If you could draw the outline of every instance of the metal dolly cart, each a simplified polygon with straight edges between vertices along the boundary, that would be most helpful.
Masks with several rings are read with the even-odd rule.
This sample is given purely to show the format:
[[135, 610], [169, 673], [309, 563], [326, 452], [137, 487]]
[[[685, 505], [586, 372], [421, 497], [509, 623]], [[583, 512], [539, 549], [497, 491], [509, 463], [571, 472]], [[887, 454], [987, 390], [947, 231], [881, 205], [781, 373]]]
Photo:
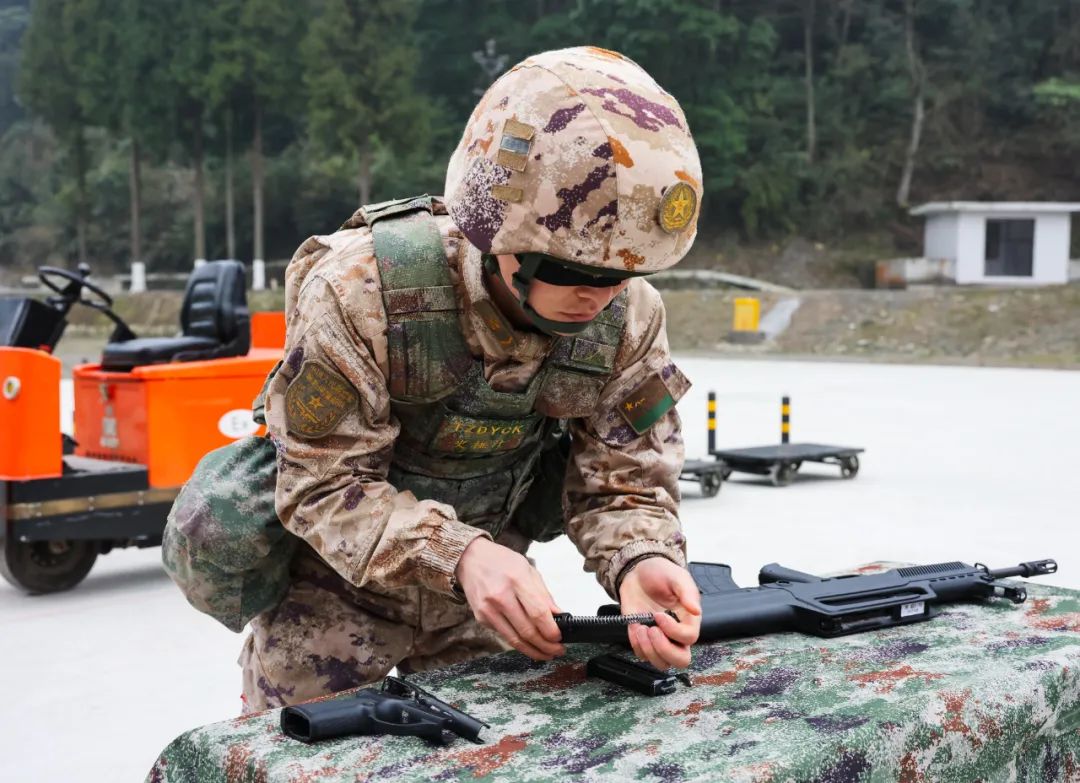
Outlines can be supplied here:
[[723, 481], [731, 471], [723, 461], [717, 460], [700, 459], [685, 461], [680, 479], [686, 481], [694, 481], [700, 483], [703, 497], [714, 497], [719, 493]]
[[851, 479], [857, 475], [860, 465], [858, 455], [863, 452], [863, 448], [807, 443], [790, 443], [790, 398], [786, 396], [782, 399], [781, 443], [776, 445], [733, 449], [715, 449], [714, 393], [710, 393], [709, 453], [725, 465], [722, 477], [725, 481], [733, 471], [768, 476], [775, 487], [790, 485], [804, 462], [814, 462], [839, 466], [842, 478]]

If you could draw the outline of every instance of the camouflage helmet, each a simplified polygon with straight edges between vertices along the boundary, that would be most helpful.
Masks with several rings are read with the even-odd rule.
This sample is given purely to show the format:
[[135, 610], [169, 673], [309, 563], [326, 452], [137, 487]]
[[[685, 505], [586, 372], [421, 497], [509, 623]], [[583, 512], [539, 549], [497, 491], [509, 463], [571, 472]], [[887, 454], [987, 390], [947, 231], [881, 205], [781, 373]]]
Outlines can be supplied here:
[[584, 266], [642, 274], [669, 268], [681, 259], [693, 243], [702, 188], [699, 157], [681, 107], [639, 65], [617, 53], [591, 46], [539, 53], [512, 68], [490, 87], [473, 112], [448, 168], [445, 193], [450, 214], [472, 244], [487, 254], [541, 253]]
[[681, 260], [694, 241], [702, 189], [700, 161], [681, 106], [638, 65], [620, 54], [593, 46], [545, 52], [526, 59], [498, 79], [487, 91], [474, 110], [448, 168], [445, 192], [449, 214], [471, 244], [487, 255], [512, 254], [534, 261], [524, 281], [515, 280], [520, 300], [527, 298], [528, 280], [542, 258], [585, 273], [604, 276], [598, 284], [666, 269]]

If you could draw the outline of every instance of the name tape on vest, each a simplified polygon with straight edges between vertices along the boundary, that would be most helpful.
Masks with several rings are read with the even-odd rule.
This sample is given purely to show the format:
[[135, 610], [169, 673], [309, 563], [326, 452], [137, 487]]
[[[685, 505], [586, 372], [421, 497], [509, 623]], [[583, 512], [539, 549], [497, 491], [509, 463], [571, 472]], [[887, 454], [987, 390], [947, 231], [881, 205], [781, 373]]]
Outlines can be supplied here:
[[444, 453], [465, 454], [481, 454], [508, 451], [518, 448], [532, 432], [535, 423], [527, 419], [478, 419], [450, 413], [442, 422], [433, 440], [433, 448]]

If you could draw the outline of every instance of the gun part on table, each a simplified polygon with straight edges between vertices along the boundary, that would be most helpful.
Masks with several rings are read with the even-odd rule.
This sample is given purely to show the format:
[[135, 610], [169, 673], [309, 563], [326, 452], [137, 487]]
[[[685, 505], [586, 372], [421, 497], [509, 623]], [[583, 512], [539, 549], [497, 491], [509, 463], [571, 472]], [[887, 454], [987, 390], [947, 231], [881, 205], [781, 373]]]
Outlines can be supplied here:
[[[1057, 561], [1045, 559], [998, 569], [956, 562], [898, 568], [875, 574], [849, 574], [832, 577], [819, 577], [771, 563], [760, 570], [757, 587], [739, 587], [732, 579], [729, 565], [692, 562], [688, 567], [701, 592], [702, 613], [699, 643], [791, 630], [822, 637], [833, 637], [928, 620], [938, 614], [937, 604], [1000, 596], [1021, 604], [1027, 597], [1026, 587], [1001, 581], [1006, 578], [1041, 576], [1057, 572]], [[561, 614], [554, 616], [564, 643], [628, 643], [627, 626], [634, 623], [655, 625], [652, 615], [620, 615], [618, 605], [602, 606], [596, 617]]]
[[352, 735], [394, 735], [423, 737], [434, 744], [445, 745], [456, 735], [480, 745], [479, 731], [489, 725], [460, 711], [410, 682], [398, 677], [386, 677], [380, 690], [365, 688], [343, 698], [285, 707], [281, 714], [281, 730], [287, 735], [304, 743]]

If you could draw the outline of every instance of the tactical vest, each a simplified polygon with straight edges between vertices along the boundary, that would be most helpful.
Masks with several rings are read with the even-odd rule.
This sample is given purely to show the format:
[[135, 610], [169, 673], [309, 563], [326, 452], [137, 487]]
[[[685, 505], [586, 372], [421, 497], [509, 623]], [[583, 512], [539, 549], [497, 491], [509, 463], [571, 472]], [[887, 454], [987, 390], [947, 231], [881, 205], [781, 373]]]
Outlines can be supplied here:
[[[440, 234], [432, 213], [432, 199], [427, 196], [366, 206], [361, 212], [372, 233], [388, 324], [389, 388], [392, 412], [402, 427], [394, 448], [388, 481], [399, 490], [410, 490], [420, 499], [434, 499], [454, 507], [460, 520], [489, 531], [494, 537], [514, 517], [544, 461], [546, 474], [558, 473], [558, 488], [562, 486], [561, 473], [550, 468], [553, 456], [565, 470], [566, 448], [560, 445], [567, 419], [591, 415], [611, 374], [625, 319], [627, 294], [625, 290], [580, 335], [557, 338], [540, 370], [521, 392], [496, 392], [485, 380], [483, 359], [471, 355], [461, 330], [461, 310], [454, 290]], [[552, 537], [562, 530], [562, 508], [557, 506], [549, 515], [555, 530], [521, 530], [539, 541]], [[548, 488], [534, 496], [562, 498]]]

